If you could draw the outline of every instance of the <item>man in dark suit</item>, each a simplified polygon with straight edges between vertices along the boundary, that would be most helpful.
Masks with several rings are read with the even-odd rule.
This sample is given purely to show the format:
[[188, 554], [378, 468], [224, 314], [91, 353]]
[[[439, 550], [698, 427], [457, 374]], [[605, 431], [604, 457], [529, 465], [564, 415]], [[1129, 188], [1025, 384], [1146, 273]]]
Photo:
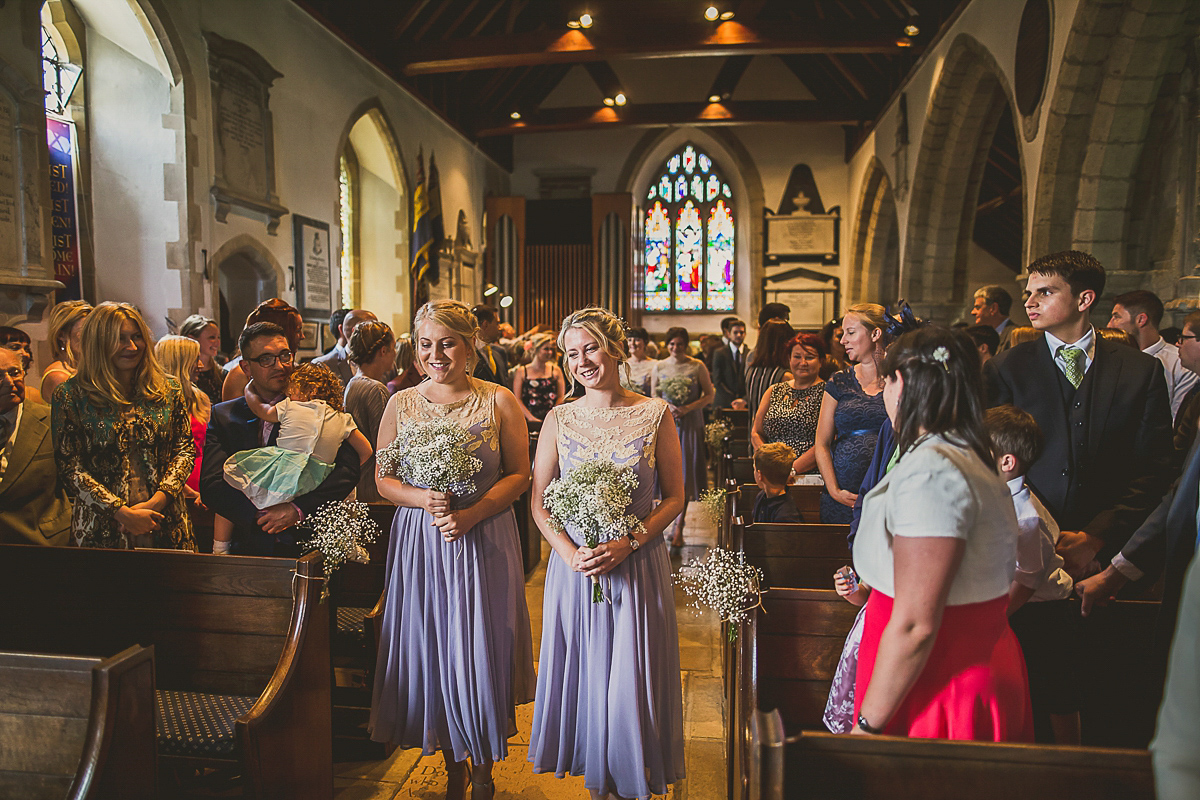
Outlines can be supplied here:
[[729, 408], [735, 398], [742, 397], [745, 393], [744, 377], [745, 361], [750, 350], [744, 345], [746, 330], [745, 322], [735, 317], [728, 317], [722, 320], [724, 339], [723, 345], [713, 353], [712, 376], [715, 391], [714, 408]]
[[[223, 466], [233, 453], [276, 443], [279, 425], [262, 421], [255, 416], [243, 397], [213, 406], [206, 436], [200, 483], [202, 501], [213, 512], [234, 522], [234, 531], [230, 549], [233, 554], [293, 557], [299, 555], [298, 541], [307, 537], [294, 527], [324, 503], [344, 500], [357, 485], [360, 470], [358, 457], [351, 445], [343, 442], [337, 454], [333, 470], [314, 491], [297, 497], [290, 503], [283, 503], [259, 510], [238, 490], [224, 480]], [[272, 323], [256, 323], [245, 328], [238, 343], [243, 357], [239, 366], [253, 382], [252, 388], [265, 402], [274, 403], [283, 396], [295, 361], [282, 328]]]
[[51, 435], [51, 410], [49, 406], [28, 400], [25, 395], [25, 370], [21, 352], [0, 347], [0, 543], [52, 545], [63, 546], [69, 544], [71, 525], [71, 504], [58, 478]]
[[1032, 325], [1045, 335], [1002, 352], [984, 367], [991, 406], [1010, 403], [1034, 415], [1046, 439], [1043, 454], [1028, 472], [1027, 480], [1062, 529], [1058, 548], [1072, 577], [1083, 578], [1095, 558], [1109, 558], [1121, 548], [1160, 500], [1171, 478], [1171, 422], [1165, 381], [1160, 361], [1131, 348], [1099, 340], [1087, 316], [1105, 286], [1105, 270], [1092, 256], [1075, 250], [1042, 257], [1029, 266], [1026, 307]]
[[1009, 316], [1013, 297], [1000, 285], [988, 285], [976, 290], [974, 297], [974, 304], [971, 312], [977, 325], [989, 325], [995, 330], [999, 338], [999, 344], [995, 352], [1001, 352], [1008, 349], [1013, 324]]
[[478, 358], [473, 374], [478, 379], [509, 387], [507, 356], [503, 348], [496, 344], [500, 337], [498, 314], [493, 307], [485, 305], [477, 305], [472, 310], [478, 325], [477, 341]]

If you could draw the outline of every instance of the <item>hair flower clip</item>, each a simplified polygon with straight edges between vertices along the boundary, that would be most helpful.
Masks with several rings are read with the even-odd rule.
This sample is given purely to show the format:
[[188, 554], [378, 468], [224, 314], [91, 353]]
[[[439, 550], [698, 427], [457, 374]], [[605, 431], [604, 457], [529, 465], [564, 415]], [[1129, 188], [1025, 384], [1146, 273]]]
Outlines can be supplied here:
[[944, 370], [949, 371], [948, 363], [950, 356], [948, 349], [944, 346], [939, 346], [934, 351], [932, 355], [933, 359], [943, 366]]

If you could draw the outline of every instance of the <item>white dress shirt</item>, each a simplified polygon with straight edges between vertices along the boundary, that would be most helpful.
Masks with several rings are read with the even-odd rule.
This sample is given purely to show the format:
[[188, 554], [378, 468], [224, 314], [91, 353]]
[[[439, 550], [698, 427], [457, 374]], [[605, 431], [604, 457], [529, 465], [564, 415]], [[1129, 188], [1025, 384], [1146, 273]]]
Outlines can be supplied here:
[[1169, 393], [1171, 407], [1172, 419], [1177, 414], [1186, 395], [1196, 384], [1200, 377], [1183, 366], [1179, 358], [1177, 346], [1167, 343], [1161, 336], [1157, 342], [1144, 349], [1143, 352], [1156, 358], [1162, 362]]
[[1022, 475], [1007, 481], [1017, 518], [1018, 530], [1015, 582], [1035, 591], [1030, 601], [1045, 601], [1066, 599], [1072, 595], [1073, 581], [1063, 568], [1064, 561], [1056, 552], [1056, 545], [1060, 535], [1059, 526], [1026, 484]]
[[1094, 360], [1095, 352], [1095, 329], [1089, 325], [1088, 331], [1078, 340], [1072, 343], [1066, 343], [1049, 332], [1043, 334], [1053, 360], [1058, 369], [1065, 374], [1065, 362], [1059, 353], [1060, 347], [1071, 346], [1084, 351], [1085, 357], [1083, 372], [1086, 374]]

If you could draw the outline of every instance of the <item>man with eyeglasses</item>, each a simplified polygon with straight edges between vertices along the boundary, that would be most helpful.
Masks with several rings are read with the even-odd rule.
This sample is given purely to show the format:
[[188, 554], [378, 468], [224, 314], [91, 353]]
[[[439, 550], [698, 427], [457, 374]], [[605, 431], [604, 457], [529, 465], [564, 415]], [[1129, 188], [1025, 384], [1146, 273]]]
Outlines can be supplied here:
[[57, 476], [51, 433], [51, 411], [49, 406], [26, 398], [25, 366], [20, 352], [0, 347], [0, 543], [66, 546], [69, 542], [71, 519], [71, 504]]
[[[356, 486], [359, 478], [359, 458], [350, 445], [343, 443], [337, 454], [334, 469], [316, 489], [291, 501], [259, 510], [239, 491], [225, 481], [223, 467], [228, 457], [239, 451], [276, 444], [279, 425], [264, 421], [255, 416], [244, 398], [237, 398], [213, 407], [206, 435], [200, 482], [201, 500], [213, 512], [234, 522], [234, 532], [229, 551], [234, 554], [291, 557], [299, 555], [297, 540], [305, 537], [296, 533], [295, 526], [324, 503], [345, 499]], [[273, 403], [283, 398], [295, 360], [282, 328], [272, 323], [260, 322], [248, 326], [241, 334], [239, 345], [243, 357], [239, 366], [252, 382], [250, 387], [264, 402]]]

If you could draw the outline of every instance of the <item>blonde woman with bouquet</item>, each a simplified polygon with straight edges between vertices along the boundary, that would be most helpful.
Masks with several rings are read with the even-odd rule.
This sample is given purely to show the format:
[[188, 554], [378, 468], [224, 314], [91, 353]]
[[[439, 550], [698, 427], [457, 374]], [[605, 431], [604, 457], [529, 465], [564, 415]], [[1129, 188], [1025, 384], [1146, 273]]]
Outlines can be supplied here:
[[380, 424], [377, 453], [377, 485], [381, 496], [397, 505], [389, 546], [385, 605], [369, 727], [373, 739], [430, 754], [442, 750], [449, 776], [447, 798], [464, 798], [470, 782], [474, 800], [493, 798], [492, 764], [507, 756], [507, 741], [515, 719], [515, 706], [533, 699], [534, 681], [530, 619], [525, 599], [523, 565], [512, 504], [530, 484], [528, 432], [520, 405], [509, 389], [471, 377], [478, 354], [473, 344], [478, 328], [470, 309], [455, 300], [422, 305], [413, 321], [417, 358], [429, 380], [391, 396]]
[[[682, 511], [684, 494], [680, 444], [667, 402], [642, 396], [620, 386], [626, 353], [622, 321], [606, 310], [588, 307], [565, 319], [558, 340], [573, 379], [584, 387], [583, 398], [554, 408], [543, 423], [535, 460], [532, 517], [555, 552], [547, 567], [538, 684], [528, 756], [535, 772], [582, 776], [592, 798], [642, 798], [666, 794], [670, 785], [684, 778], [683, 724], [678, 639], [670, 564], [663, 532]], [[597, 494], [620, 495], [610, 475], [629, 488], [624, 533], [610, 531], [607, 540], [588, 548], [580, 523], [596, 499], [581, 493], [576, 514], [550, 515], [545, 502], [556, 506], [552, 483], [577, 486], [571, 475], [597, 473]], [[610, 462], [617, 469], [601, 468], [594, 462]], [[655, 485], [662, 494], [655, 506]]]
[[667, 358], [656, 362], [651, 373], [651, 396], [666, 399], [676, 424], [682, 452], [685, 491], [683, 508], [675, 522], [671, 545], [677, 551], [684, 544], [683, 535], [684, 516], [689, 501], [698, 499], [707, 487], [707, 460], [703, 409], [713, 402], [715, 391], [708, 371], [703, 362], [688, 355], [690, 335], [683, 327], [671, 327], [666, 336]]

